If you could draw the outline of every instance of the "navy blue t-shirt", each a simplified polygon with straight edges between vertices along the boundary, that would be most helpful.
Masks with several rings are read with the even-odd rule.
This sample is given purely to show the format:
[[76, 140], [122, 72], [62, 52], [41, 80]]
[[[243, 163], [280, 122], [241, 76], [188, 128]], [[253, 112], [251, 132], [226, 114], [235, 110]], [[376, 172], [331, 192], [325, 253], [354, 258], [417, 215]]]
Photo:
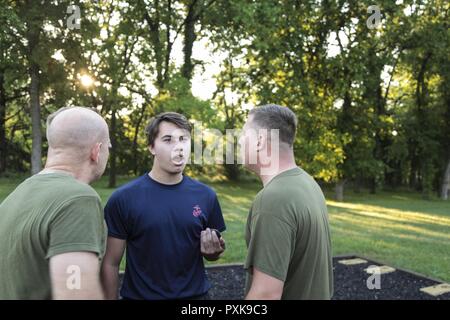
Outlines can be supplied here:
[[209, 187], [184, 175], [181, 182], [175, 185], [160, 184], [146, 174], [117, 189], [110, 198], [105, 208], [105, 218], [108, 228], [108, 236], [126, 240], [126, 268], [121, 293], [122, 297], [128, 299], [181, 299], [205, 294], [211, 288], [205, 273], [203, 259], [200, 250], [200, 232], [207, 228], [215, 228], [222, 232], [226, 229], [219, 203], [215, 192]]

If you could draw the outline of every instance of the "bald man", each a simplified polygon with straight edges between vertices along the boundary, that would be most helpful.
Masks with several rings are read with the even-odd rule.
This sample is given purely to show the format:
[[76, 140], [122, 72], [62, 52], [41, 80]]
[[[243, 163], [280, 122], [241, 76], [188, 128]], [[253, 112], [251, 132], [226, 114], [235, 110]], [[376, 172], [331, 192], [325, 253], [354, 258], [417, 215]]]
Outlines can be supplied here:
[[46, 165], [43, 171], [27, 179], [14, 190], [0, 205], [0, 300], [8, 299], [103, 299], [99, 276], [100, 261], [105, 251], [106, 230], [99, 196], [89, 184], [100, 177], [104, 172], [109, 154], [110, 143], [107, 123], [97, 113], [89, 109], [80, 107], [63, 108], [48, 117], [47, 124], [47, 136], [49, 147]]

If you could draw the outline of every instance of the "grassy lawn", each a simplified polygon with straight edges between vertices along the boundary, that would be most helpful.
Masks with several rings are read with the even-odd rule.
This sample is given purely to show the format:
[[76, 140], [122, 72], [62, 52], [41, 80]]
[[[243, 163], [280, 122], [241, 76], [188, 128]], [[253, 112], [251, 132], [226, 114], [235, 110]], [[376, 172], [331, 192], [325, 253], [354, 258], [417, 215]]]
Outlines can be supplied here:
[[[364, 193], [359, 194], [349, 193], [345, 202], [337, 202], [327, 196], [330, 217], [334, 256], [349, 253], [355, 253], [385, 262], [395, 267], [399, 267], [411, 270], [446, 281], [450, 281], [450, 201], [424, 200], [419, 195], [411, 193], [382, 193], [376, 195]], [[246, 251], [244, 236], [244, 231], [248, 210], [254, 197], [262, 185], [255, 183], [241, 183], [237, 184], [212, 182], [210, 185], [217, 191], [222, 207], [227, 225], [227, 230], [224, 236], [227, 242], [227, 251], [219, 263], [244, 262]], [[0, 201], [4, 199], [22, 179], [19, 178], [11, 179], [0, 179]], [[105, 203], [113, 190], [106, 187], [106, 178], [93, 185]], [[119, 179], [118, 185], [125, 183], [128, 179]]]
[[351, 194], [343, 203], [327, 200], [331, 221], [332, 237], [334, 254], [338, 255], [350, 252], [358, 253], [371, 258], [385, 262], [393, 266], [411, 270], [446, 281], [450, 281], [450, 202], [435, 200], [423, 200], [420, 195], [405, 193], [383, 193], [375, 195], [367, 194], [359, 195]]

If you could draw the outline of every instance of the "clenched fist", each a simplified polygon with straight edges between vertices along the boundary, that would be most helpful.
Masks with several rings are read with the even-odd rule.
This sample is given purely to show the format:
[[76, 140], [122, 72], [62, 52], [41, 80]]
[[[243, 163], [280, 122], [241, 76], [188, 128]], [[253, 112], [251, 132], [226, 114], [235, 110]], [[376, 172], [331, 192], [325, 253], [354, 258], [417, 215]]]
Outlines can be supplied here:
[[201, 246], [201, 253], [206, 259], [211, 261], [216, 260], [220, 257], [221, 253], [223, 253], [225, 249], [225, 242], [222, 236], [218, 237], [217, 231], [208, 228], [201, 232], [200, 242]]

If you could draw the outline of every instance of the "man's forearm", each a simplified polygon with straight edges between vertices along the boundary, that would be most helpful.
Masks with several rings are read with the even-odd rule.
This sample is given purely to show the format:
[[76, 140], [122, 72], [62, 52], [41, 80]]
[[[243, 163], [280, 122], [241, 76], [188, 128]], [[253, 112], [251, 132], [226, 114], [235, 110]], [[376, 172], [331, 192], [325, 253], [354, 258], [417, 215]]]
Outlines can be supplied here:
[[117, 300], [118, 298], [119, 273], [119, 266], [112, 265], [108, 264], [103, 264], [102, 269], [101, 276], [103, 289], [105, 294], [105, 299], [110, 300]]

